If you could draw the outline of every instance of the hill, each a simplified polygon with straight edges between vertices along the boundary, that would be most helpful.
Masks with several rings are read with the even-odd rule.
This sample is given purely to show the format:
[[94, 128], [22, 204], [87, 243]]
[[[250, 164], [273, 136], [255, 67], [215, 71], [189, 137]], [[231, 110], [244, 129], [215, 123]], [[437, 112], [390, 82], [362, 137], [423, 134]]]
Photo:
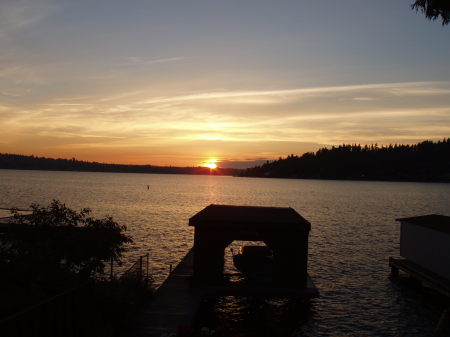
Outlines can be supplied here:
[[241, 176], [250, 177], [304, 178], [327, 179], [370, 180], [405, 181], [429, 181], [450, 182], [450, 137], [439, 142], [426, 141], [411, 145], [391, 145], [379, 147], [375, 144], [370, 146], [352, 145], [341, 145], [330, 149], [323, 148], [314, 153], [310, 152], [299, 156], [293, 155], [271, 162], [267, 162], [261, 166], [247, 169], [242, 172]]

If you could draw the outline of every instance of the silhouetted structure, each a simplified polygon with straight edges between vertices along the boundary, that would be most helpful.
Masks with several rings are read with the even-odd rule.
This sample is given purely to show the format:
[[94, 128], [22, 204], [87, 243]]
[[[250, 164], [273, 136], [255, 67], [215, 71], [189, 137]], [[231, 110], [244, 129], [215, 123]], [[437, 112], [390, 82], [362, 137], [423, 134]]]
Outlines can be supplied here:
[[401, 223], [400, 242], [400, 255], [405, 258], [445, 278], [450, 281], [450, 216], [432, 214], [430, 215], [421, 216], [397, 219]]
[[[133, 336], [149, 336], [174, 335], [180, 325], [190, 326], [193, 322], [203, 298], [230, 296], [271, 296], [309, 299], [319, 297], [319, 292], [307, 274], [308, 235], [312, 225], [291, 208], [210, 205], [189, 219], [189, 224], [195, 228], [194, 246], [171, 272], [168, 277], [155, 293], [155, 299], [146, 306], [140, 319], [137, 323]], [[275, 273], [277, 284], [258, 284], [242, 282], [223, 282], [224, 249], [234, 240], [264, 241], [274, 253], [276, 268]]]
[[292, 208], [264, 207], [217, 205], [211, 204], [189, 219], [189, 225], [195, 226], [193, 279], [196, 284], [219, 284], [223, 282], [224, 253], [225, 248], [235, 240], [254, 241], [262, 241], [274, 252], [274, 283], [281, 286], [293, 286], [301, 287], [306, 286], [307, 274], [308, 237], [312, 225]]
[[439, 293], [442, 297], [447, 299], [447, 305], [442, 312], [434, 332], [439, 336], [446, 331], [450, 323], [450, 278], [450, 217], [441, 215], [432, 214], [430, 215], [396, 219], [401, 222], [400, 237], [400, 255], [404, 258], [399, 258], [389, 257], [389, 263], [391, 270], [391, 275], [396, 278], [401, 270], [417, 281]]

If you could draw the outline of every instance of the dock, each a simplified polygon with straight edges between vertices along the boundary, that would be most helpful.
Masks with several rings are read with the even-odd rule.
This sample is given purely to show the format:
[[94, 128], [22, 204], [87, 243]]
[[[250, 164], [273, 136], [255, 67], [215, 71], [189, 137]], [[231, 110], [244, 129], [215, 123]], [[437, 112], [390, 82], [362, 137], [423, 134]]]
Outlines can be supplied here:
[[176, 332], [178, 326], [190, 326], [193, 320], [204, 294], [204, 290], [197, 288], [191, 288], [190, 282], [193, 266], [193, 250], [191, 249], [170, 274], [163, 284], [157, 290], [154, 298], [144, 309], [137, 323], [136, 330], [132, 335], [138, 337], [158, 337]]
[[394, 277], [398, 277], [400, 271], [404, 272], [412, 278], [420, 282], [422, 285], [432, 289], [443, 296], [447, 298], [449, 306], [444, 309], [435, 328], [435, 333], [438, 334], [447, 329], [450, 323], [450, 281], [430, 271], [407, 259], [389, 257], [389, 265], [391, 268], [391, 275]]
[[193, 249], [191, 249], [170, 274], [161, 286], [156, 291], [154, 299], [150, 301], [144, 309], [137, 322], [134, 329], [129, 336], [140, 337], [158, 337], [171, 334], [176, 333], [178, 327], [183, 326], [187, 327], [191, 326], [194, 320], [202, 299], [206, 298], [226, 296], [254, 296], [269, 297], [271, 296], [310, 299], [318, 297], [319, 293], [312, 280], [308, 275], [306, 287], [297, 288], [291, 287], [283, 288], [267, 285], [252, 285], [234, 282], [230, 282], [223, 285], [209, 286], [192, 286], [192, 280], [194, 256]]
[[401, 258], [397, 258], [389, 257], [389, 265], [391, 268], [391, 273], [394, 277], [398, 275], [400, 270], [407, 274], [411, 277], [419, 281], [424, 285], [434, 290], [450, 299], [450, 281], [428, 270], [409, 260]]
[[[148, 303], [135, 327], [135, 332], [130, 336], [141, 337], [152, 337], [176, 334], [179, 327], [192, 327], [202, 299], [227, 296], [284, 297], [303, 299], [311, 299], [319, 296], [319, 291], [314, 285], [307, 272], [308, 240], [311, 224], [293, 209], [288, 207], [271, 207], [220, 205], [211, 204], [189, 219], [189, 225], [194, 227], [194, 246], [180, 262], [157, 291], [153, 300]], [[270, 282], [252, 281], [244, 278], [239, 281], [230, 280], [224, 273], [224, 250], [235, 240], [264, 242], [273, 253], [273, 268]]]

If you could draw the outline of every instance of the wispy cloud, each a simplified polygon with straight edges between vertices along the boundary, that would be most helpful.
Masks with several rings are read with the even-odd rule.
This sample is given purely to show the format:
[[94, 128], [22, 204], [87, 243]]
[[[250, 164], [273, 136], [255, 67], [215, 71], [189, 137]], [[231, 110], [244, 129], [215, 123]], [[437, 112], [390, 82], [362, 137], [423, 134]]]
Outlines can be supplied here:
[[[445, 94], [450, 87], [449, 82], [407, 82], [328, 87], [301, 88], [274, 90], [257, 90], [205, 92], [151, 98], [148, 90], [126, 91], [99, 97], [77, 97], [24, 107], [20, 105], [4, 105], [0, 110], [0, 125], [8, 134], [11, 146], [31, 135], [40, 139], [39, 144], [43, 148], [86, 149], [99, 149], [113, 151], [150, 147], [156, 151], [177, 152], [177, 156], [190, 151], [198, 153], [200, 148], [212, 148], [232, 156], [232, 151], [248, 156], [268, 158], [291, 153], [314, 150], [313, 144], [366, 143], [385, 143], [399, 141], [418, 141], [425, 138], [436, 139], [450, 135], [450, 95]], [[255, 144], [265, 144], [265, 148], [271, 148], [270, 154], [264, 153], [264, 147]], [[239, 162], [239, 158], [234, 156], [233, 162]]]
[[16, 91], [0, 91], [0, 96], [15, 97], [20, 97], [21, 95], [22, 94]]
[[178, 57], [158, 58], [157, 59], [138, 57], [135, 56], [131, 56], [127, 58], [127, 64], [130, 65], [150, 65], [166, 63], [177, 62], [182, 61], [186, 59], [185, 57]]
[[[300, 88], [289, 89], [267, 90], [231, 91], [207, 92], [184, 95], [168, 97], [160, 97], [138, 102], [148, 104], [168, 102], [196, 101], [203, 100], [215, 100], [254, 97], [270, 97], [278, 101], [286, 99], [293, 96], [300, 96], [321, 95], [337, 93], [346, 93], [362, 91], [382, 91], [400, 96], [413, 95], [445, 95], [450, 94], [450, 88], [439, 88], [444, 85], [448, 86], [450, 82], [400, 82], [398, 83], [385, 83], [322, 87]], [[272, 103], [273, 99], [265, 101]], [[260, 100], [255, 103], [261, 103]]]
[[44, 19], [56, 9], [56, 6], [45, 1], [23, 0], [2, 0], [0, 4], [0, 36], [4, 36], [11, 32], [29, 27], [39, 22]]
[[375, 99], [372, 97], [354, 97], [353, 100], [358, 101], [372, 101]]
[[119, 93], [118, 94], [107, 97], [105, 97], [98, 100], [101, 102], [105, 102], [123, 99], [125, 98], [129, 98], [135, 96], [137, 96], [145, 92], [142, 90], [138, 90], [136, 91], [135, 91]]

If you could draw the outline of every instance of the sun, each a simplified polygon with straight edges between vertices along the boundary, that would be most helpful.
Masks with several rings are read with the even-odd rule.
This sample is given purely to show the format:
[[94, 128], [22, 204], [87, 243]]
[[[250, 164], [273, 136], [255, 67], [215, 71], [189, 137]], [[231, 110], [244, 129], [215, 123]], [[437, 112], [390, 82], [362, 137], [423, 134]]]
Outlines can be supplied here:
[[218, 167], [217, 164], [218, 160], [216, 159], [211, 159], [204, 161], [202, 164], [203, 167], [206, 167], [210, 169], [216, 169]]

